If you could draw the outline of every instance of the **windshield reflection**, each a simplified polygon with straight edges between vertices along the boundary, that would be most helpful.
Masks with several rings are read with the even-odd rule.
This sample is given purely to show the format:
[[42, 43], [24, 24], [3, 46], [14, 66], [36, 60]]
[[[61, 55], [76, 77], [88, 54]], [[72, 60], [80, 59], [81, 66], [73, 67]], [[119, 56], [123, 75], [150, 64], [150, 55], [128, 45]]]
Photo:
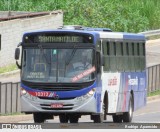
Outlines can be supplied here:
[[86, 82], [91, 81], [94, 79], [95, 75], [95, 70], [96, 70], [94, 62], [94, 54], [93, 49], [45, 49], [41, 48], [33, 49], [24, 49], [23, 54], [23, 59], [22, 64], [23, 62], [22, 73], [22, 80], [33, 82], [48, 82], [53, 83], [60, 82], [64, 83], [79, 82]]

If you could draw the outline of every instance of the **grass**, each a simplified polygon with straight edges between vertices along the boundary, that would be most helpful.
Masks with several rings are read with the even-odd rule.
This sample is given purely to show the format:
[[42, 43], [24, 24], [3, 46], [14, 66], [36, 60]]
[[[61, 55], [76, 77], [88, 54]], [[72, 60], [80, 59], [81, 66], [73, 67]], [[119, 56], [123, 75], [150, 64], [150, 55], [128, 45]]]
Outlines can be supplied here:
[[60, 9], [64, 11], [64, 24], [67, 25], [67, 24], [72, 25], [82, 25], [90, 27], [106, 27], [110, 28], [114, 31], [136, 32], [141, 32], [146, 30], [150, 30], [159, 29], [160, 25], [160, 4], [159, 0], [96, 0], [61, 0], [46, 0], [32, 0], [0, 0], [0, 10], [3, 11], [47, 11], [60, 10]]
[[160, 90], [159, 90], [152, 92], [148, 93], [148, 97], [159, 95], [160, 95]]
[[13, 71], [18, 69], [16, 65], [17, 64], [12, 64], [4, 67], [0, 67], [0, 74], [8, 72]]

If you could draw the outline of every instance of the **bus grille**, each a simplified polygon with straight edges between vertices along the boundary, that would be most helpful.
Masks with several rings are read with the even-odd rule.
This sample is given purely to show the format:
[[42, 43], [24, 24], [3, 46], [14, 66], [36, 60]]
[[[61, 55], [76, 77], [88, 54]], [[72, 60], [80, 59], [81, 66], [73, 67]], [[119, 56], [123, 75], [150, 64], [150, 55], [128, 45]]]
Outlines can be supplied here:
[[72, 110], [72, 108], [43, 108], [41, 109], [48, 110]]

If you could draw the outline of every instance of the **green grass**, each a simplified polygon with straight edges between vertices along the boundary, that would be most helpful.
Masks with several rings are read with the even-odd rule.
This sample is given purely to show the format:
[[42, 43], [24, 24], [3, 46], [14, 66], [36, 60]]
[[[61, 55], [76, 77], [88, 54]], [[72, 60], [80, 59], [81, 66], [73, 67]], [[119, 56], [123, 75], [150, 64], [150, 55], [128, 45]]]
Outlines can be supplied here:
[[0, 67], [0, 74], [8, 72], [13, 71], [18, 69], [16, 65], [17, 64], [12, 64], [4, 67]]
[[148, 92], [148, 97], [159, 95], [160, 95], [160, 90], [157, 90], [157, 91], [149, 93]]
[[64, 24], [67, 25], [82, 25], [90, 27], [104, 27], [112, 29], [113, 31], [138, 32], [149, 30], [159, 29], [160, 25], [160, 1], [158, 0], [46, 0], [25, 0], [27, 1], [21, 0], [0, 0], [0, 10], [3, 11], [30, 11], [37, 12], [44, 11], [63, 10], [64, 12]]

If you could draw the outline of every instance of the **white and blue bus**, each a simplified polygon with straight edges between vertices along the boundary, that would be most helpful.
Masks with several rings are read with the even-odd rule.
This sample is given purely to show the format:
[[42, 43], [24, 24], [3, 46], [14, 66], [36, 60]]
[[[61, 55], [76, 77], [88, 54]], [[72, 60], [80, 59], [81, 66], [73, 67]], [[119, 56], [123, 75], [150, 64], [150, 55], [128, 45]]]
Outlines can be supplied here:
[[22, 41], [18, 46], [22, 46], [21, 57], [21, 64], [19, 64], [20, 48], [16, 48], [15, 53], [16, 64], [21, 70], [21, 111], [27, 114], [29, 113], [33, 113], [34, 123], [41, 123], [48, 119], [52, 119], [56, 116], [59, 116], [60, 123], [77, 123], [79, 119], [82, 115], [90, 115], [91, 119], [95, 123], [99, 123], [106, 119], [106, 115], [112, 115], [113, 119], [113, 122], [131, 122], [134, 111], [146, 105], [147, 86], [146, 85], [146, 64], [145, 41], [144, 35], [131, 33], [111, 32], [111, 29], [101, 28], [89, 28], [78, 26], [74, 26], [71, 28], [63, 28], [55, 30], [39, 31], [25, 33], [23, 36]]

